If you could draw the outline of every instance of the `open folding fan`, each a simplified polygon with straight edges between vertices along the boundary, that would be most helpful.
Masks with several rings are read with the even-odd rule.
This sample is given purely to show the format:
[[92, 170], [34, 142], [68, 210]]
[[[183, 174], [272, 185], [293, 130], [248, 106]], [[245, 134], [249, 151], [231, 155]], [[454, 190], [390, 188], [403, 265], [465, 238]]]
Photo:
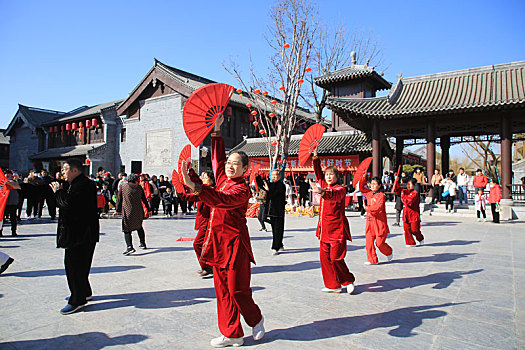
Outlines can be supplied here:
[[179, 173], [175, 170], [173, 170], [172, 175], [172, 183], [177, 193], [185, 193], [184, 185], [182, 184]]
[[10, 189], [7, 185], [8, 181], [4, 174], [2, 170], [0, 168], [0, 214], [3, 219], [3, 217], [5, 208], [7, 201], [7, 199], [9, 195]]
[[359, 187], [361, 187], [367, 183], [361, 183], [366, 179], [366, 175], [371, 162], [373, 158], [371, 157], [367, 157], [369, 158], [364, 159], [359, 165], [354, 176], [352, 184], [357, 190], [357, 184], [359, 181]]
[[191, 146], [192, 145], [188, 144], [182, 150], [179, 156], [178, 163], [178, 170], [181, 175], [184, 170], [183, 165], [189, 163], [190, 163], [191, 166]]
[[304, 166], [312, 153], [318, 145], [325, 131], [325, 127], [320, 124], [314, 124], [306, 130], [300, 142], [299, 149], [299, 165]]
[[253, 183], [260, 168], [260, 164], [256, 164], [251, 170], [251, 173], [249, 179], [249, 183], [251, 184]]
[[197, 148], [213, 128], [216, 120], [225, 110], [234, 90], [234, 87], [221, 83], [211, 83], [203, 86], [194, 91], [186, 101], [183, 112], [183, 124], [186, 135], [192, 144]]

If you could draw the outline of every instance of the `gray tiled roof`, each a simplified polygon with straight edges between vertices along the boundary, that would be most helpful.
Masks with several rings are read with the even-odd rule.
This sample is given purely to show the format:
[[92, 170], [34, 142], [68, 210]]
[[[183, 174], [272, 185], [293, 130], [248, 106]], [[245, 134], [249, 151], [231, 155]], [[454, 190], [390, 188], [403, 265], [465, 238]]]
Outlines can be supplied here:
[[57, 119], [66, 114], [66, 112], [63, 112], [38, 108], [26, 106], [19, 104], [19, 111], [27, 118], [29, 122], [38, 127], [42, 125], [47, 122]]
[[523, 107], [525, 103], [525, 61], [476, 68], [401, 79], [392, 89], [388, 96], [372, 98], [329, 98], [327, 104], [332, 110], [341, 112], [343, 119], [345, 114], [356, 116], [390, 118], [449, 113], [455, 113], [464, 111], [487, 110], [505, 108]]
[[5, 136], [4, 134], [6, 130], [7, 129], [0, 129], [0, 144], [10, 144], [10, 138], [9, 136]]
[[[363, 133], [339, 132], [325, 132], [318, 147], [318, 153], [321, 155], [325, 154], [336, 155], [342, 155], [356, 153], [367, 153], [372, 151], [371, 142], [371, 138]], [[258, 138], [248, 138], [232, 149], [232, 151], [242, 151], [246, 152], [248, 156], [253, 157], [268, 156], [268, 144], [266, 139]], [[303, 135], [292, 135], [288, 155], [293, 156], [298, 155], [300, 141]], [[386, 147], [390, 148], [384, 143]]]
[[87, 155], [89, 151], [94, 150], [105, 145], [102, 143], [98, 144], [81, 145], [56, 148], [52, 148], [30, 156], [30, 159], [34, 160], [41, 159], [48, 159], [68, 157], [81, 156]]
[[118, 100], [100, 104], [90, 107], [83, 108], [79, 110], [75, 110], [68, 113], [64, 115], [49, 122], [44, 123], [41, 125], [49, 125], [58, 122], [62, 122], [70, 120], [73, 120], [93, 115], [100, 114], [102, 110], [107, 108], [114, 107], [116, 108], [123, 100]]
[[351, 80], [361, 78], [371, 78], [376, 82], [376, 86], [379, 90], [391, 88], [392, 84], [384, 79], [381, 75], [376, 72], [373, 67], [361, 65], [352, 65], [328, 73], [322, 76], [314, 78], [315, 84], [319, 86], [324, 88], [328, 88], [333, 83]]

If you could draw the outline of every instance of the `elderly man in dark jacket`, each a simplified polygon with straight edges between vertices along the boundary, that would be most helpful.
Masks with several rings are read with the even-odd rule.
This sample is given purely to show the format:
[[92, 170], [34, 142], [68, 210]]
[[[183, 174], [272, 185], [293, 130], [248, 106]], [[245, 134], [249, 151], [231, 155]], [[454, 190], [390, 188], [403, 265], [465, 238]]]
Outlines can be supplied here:
[[66, 183], [52, 182], [50, 186], [55, 194], [57, 205], [59, 209], [59, 218], [57, 230], [57, 248], [65, 248], [65, 267], [68, 284], [71, 294], [65, 307], [59, 311], [63, 314], [71, 314], [84, 307], [92, 297], [92, 292], [89, 280], [89, 274], [96, 244], [99, 240], [99, 225], [97, 209], [97, 191], [95, 183], [82, 174], [82, 163], [77, 160], [70, 160], [63, 165], [62, 172]]
[[268, 184], [266, 182], [265, 187], [268, 191], [267, 198], [267, 205], [268, 215], [272, 228], [273, 241], [271, 250], [273, 255], [277, 255], [279, 251], [284, 250], [283, 243], [284, 230], [286, 195], [286, 188], [281, 180], [281, 176], [278, 170], [272, 170], [272, 183]]

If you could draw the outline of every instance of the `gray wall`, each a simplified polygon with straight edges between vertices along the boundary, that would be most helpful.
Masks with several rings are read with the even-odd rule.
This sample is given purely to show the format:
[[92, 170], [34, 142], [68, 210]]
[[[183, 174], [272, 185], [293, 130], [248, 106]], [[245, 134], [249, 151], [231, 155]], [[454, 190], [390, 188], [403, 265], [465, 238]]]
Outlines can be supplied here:
[[28, 159], [32, 155], [38, 153], [38, 137], [35, 131], [34, 133], [27, 124], [24, 124], [19, 127], [14, 128], [10, 143], [10, 151], [9, 160], [10, 168], [18, 170], [22, 174], [26, 175], [28, 170], [33, 168], [32, 162]]

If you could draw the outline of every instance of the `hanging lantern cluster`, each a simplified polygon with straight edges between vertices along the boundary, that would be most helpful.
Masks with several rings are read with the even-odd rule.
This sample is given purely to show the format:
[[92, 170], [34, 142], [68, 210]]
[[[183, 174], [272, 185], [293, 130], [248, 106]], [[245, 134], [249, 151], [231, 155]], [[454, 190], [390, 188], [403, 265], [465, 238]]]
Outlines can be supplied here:
[[[58, 125], [48, 127], [48, 132], [51, 133], [58, 134], [60, 129], [60, 136], [63, 143], [64, 141], [64, 137], [66, 132], [75, 132], [78, 130], [80, 134], [78, 138], [83, 139], [84, 135], [84, 126], [83, 122], [75, 123], [77, 122], [68, 123], [64, 124], [59, 127]], [[98, 124], [98, 120], [95, 118], [91, 119], [87, 119], [85, 123], [85, 127], [89, 129], [92, 128], [97, 128]]]

